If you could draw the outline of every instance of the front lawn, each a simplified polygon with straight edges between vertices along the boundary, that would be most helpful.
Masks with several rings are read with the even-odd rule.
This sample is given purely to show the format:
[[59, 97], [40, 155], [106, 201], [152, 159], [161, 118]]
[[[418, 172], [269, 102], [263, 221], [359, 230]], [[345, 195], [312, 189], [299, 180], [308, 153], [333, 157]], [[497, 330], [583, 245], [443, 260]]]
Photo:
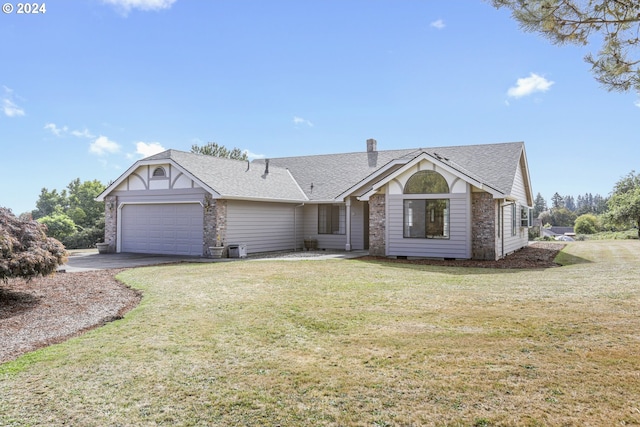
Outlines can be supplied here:
[[381, 426], [626, 425], [640, 422], [640, 241], [578, 241], [567, 246], [557, 259], [569, 265], [541, 270], [504, 270], [427, 266], [355, 260], [299, 261], [249, 261], [209, 264], [184, 264], [133, 269], [120, 274], [119, 278], [144, 292], [143, 303], [120, 320], [71, 340], [27, 355], [0, 367], [0, 426], [122, 426], [155, 425], [200, 426]]

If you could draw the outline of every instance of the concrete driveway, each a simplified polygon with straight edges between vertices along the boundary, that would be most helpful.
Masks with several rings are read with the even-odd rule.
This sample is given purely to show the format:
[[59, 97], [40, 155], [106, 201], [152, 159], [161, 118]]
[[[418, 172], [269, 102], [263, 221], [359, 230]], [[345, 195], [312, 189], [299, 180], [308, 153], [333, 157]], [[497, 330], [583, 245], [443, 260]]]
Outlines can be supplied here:
[[100, 254], [95, 251], [87, 250], [70, 253], [67, 263], [58, 268], [67, 272], [75, 272], [107, 269], [126, 268], [181, 262], [204, 262], [225, 261], [199, 257], [195, 257], [171, 255], [158, 255], [127, 253], [120, 253]]
[[[88, 250], [70, 251], [67, 263], [57, 269], [69, 272], [75, 272], [108, 269], [127, 268], [183, 262], [198, 263], [241, 261], [237, 258], [228, 258], [216, 259], [201, 257], [170, 255], [159, 255], [128, 253], [118, 253], [100, 254], [95, 250]], [[367, 255], [369, 251], [354, 251], [350, 252], [338, 251], [315, 251], [309, 252], [300, 251], [296, 252], [280, 252], [251, 255], [243, 260], [247, 261], [252, 260], [256, 261], [265, 260], [287, 260], [291, 261], [304, 260], [345, 259], [355, 258]]]

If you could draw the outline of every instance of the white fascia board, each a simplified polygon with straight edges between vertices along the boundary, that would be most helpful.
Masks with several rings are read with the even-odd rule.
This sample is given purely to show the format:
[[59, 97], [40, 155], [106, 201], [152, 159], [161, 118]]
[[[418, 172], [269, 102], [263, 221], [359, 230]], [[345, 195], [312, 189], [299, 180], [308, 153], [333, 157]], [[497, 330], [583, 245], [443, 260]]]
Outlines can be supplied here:
[[423, 152], [400, 168], [374, 184], [371, 190], [362, 195], [358, 200], [367, 200], [381, 188], [399, 175], [407, 171], [422, 160], [427, 160], [455, 176], [491, 194], [495, 198], [502, 198], [506, 197], [503, 193], [485, 183], [481, 182], [474, 178], [445, 163], [428, 153]]
[[337, 196], [336, 199], [343, 200], [350, 195], [357, 189], [363, 186], [367, 182], [372, 180], [379, 176], [384, 174], [392, 168], [398, 165], [403, 165], [408, 161], [396, 159], [389, 162], [351, 187], [342, 193]]
[[102, 202], [108, 194], [116, 188], [134, 171], [140, 166], [139, 161], [131, 166], [114, 181], [100, 194], [94, 199], [95, 201]]
[[372, 196], [378, 192], [379, 190], [379, 188], [375, 188], [377, 189], [372, 189], [357, 197], [357, 200], [362, 201], [369, 201], [371, 196]]
[[182, 167], [172, 159], [159, 159], [155, 160], [139, 160], [130, 167], [113, 182], [99, 195], [93, 200], [102, 202], [106, 197], [137, 169], [142, 166], [146, 166], [170, 164], [210, 193], [215, 198], [220, 198], [221, 194], [214, 190]]

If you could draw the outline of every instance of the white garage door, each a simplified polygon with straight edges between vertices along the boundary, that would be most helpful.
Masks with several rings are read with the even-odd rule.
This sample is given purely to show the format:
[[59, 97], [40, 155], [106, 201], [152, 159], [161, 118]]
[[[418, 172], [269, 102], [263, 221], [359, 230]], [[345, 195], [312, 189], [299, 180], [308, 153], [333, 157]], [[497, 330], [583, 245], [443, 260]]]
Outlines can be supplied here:
[[122, 208], [121, 215], [122, 238], [121, 251], [137, 253], [187, 255], [203, 256], [203, 210], [200, 204], [190, 203], [188, 204], [158, 204], [126, 205]]

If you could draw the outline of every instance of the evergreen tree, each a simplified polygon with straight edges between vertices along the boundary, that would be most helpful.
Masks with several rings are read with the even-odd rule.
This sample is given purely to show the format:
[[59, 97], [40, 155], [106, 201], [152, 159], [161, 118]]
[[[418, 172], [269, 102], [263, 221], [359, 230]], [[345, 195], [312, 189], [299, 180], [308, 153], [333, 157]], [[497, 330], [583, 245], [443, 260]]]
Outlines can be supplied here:
[[538, 218], [542, 212], [546, 211], [547, 209], [547, 205], [546, 201], [542, 195], [538, 192], [535, 198], [534, 203], [533, 214], [533, 218]]
[[571, 211], [575, 211], [576, 209], [575, 202], [573, 196], [569, 195], [568, 195], [564, 197], [564, 207]]
[[587, 1], [571, 0], [492, 0], [494, 7], [507, 7], [524, 30], [542, 34], [555, 44], [571, 44], [586, 45], [595, 40], [601, 41], [602, 45], [596, 56], [589, 54], [585, 57], [585, 61], [590, 64], [597, 80], [609, 91], [640, 91], [640, 3], [636, 0], [591, 0]]
[[192, 145], [191, 150], [192, 154], [193, 153], [208, 155], [218, 157], [240, 160], [248, 160], [247, 152], [244, 152], [238, 148], [234, 148], [230, 150], [225, 147], [214, 142], [210, 142], [203, 146], [199, 146], [196, 144]]
[[552, 208], [554, 209], [558, 209], [564, 207], [564, 199], [560, 194], [556, 192], [552, 197], [551, 202], [552, 200]]
[[608, 209], [608, 198], [603, 198], [600, 194], [596, 194], [593, 199], [593, 212], [599, 215], [604, 214]]

